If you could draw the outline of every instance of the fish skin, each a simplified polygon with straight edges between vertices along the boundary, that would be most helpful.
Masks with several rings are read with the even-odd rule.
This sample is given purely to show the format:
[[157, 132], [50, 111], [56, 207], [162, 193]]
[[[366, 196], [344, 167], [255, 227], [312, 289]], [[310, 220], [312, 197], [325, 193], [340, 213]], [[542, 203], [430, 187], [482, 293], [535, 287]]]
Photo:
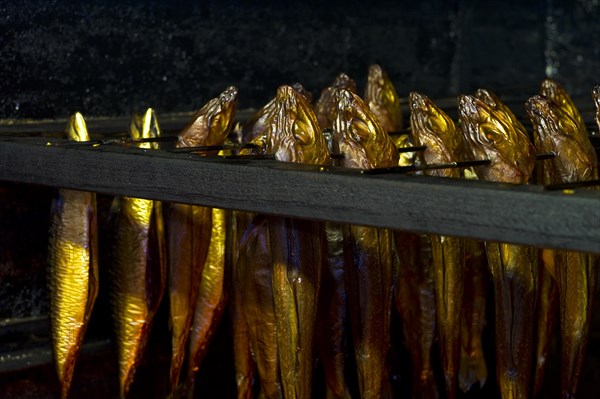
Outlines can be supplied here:
[[429, 236], [400, 231], [394, 231], [394, 239], [398, 255], [398, 272], [395, 284], [395, 306], [401, 319], [404, 339], [411, 356], [412, 370], [412, 399], [437, 399], [439, 394], [434, 374], [431, 354], [436, 328], [436, 308], [435, 295], [434, 272]]
[[326, 249], [322, 274], [321, 287], [317, 311], [318, 315], [317, 338], [316, 343], [319, 355], [322, 362], [325, 375], [326, 393], [327, 398], [337, 398], [350, 399], [351, 395], [345, 376], [345, 356], [348, 351], [346, 333], [346, 323], [348, 315], [345, 276], [344, 249], [344, 231], [348, 226], [326, 221], [325, 226]]
[[593, 87], [592, 93], [592, 97], [596, 107], [596, 110], [595, 119], [599, 129], [600, 129], [600, 85]]
[[331, 85], [325, 88], [321, 91], [320, 96], [314, 106], [315, 113], [319, 124], [322, 130], [328, 129], [333, 127], [334, 119], [335, 119], [336, 105], [335, 94], [338, 89], [343, 89], [348, 90], [354, 93], [357, 93], [357, 87], [355, 81], [346, 74], [344, 73], [340, 73]]
[[[534, 340], [533, 320], [535, 316], [538, 282], [537, 250], [525, 246], [492, 242], [486, 242], [486, 252], [494, 286], [495, 307], [497, 379], [502, 398], [526, 398], [530, 396]], [[469, 159], [490, 159], [490, 165], [476, 168], [476, 172], [479, 178], [484, 180], [518, 184], [527, 183], [530, 179], [535, 160], [535, 151], [527, 136], [514, 127], [510, 119], [504, 112], [494, 109], [472, 96], [462, 95], [458, 97], [459, 113], [465, 140], [467, 144]]]
[[[153, 318], [161, 302], [166, 284], [166, 248], [162, 206], [160, 201], [126, 197], [116, 197], [113, 206], [116, 213], [115, 220], [115, 231], [112, 251], [114, 260], [109, 269], [111, 280], [111, 301], [119, 364], [120, 397], [126, 397], [138, 366], [141, 361], [150, 332]], [[142, 118], [134, 116], [130, 129], [130, 137], [134, 139], [157, 137], [161, 132], [152, 109], [148, 109]], [[152, 149], [158, 148], [158, 143], [142, 143], [138, 147]]]
[[[73, 190], [59, 189], [57, 195], [52, 204], [50, 223], [48, 255], [48, 280], [51, 332], [54, 361], [61, 387], [61, 398], [67, 398], [70, 388], [78, 354], [84, 340], [85, 333], [97, 295], [99, 282], [96, 197], [94, 193]], [[78, 113], [72, 116], [67, 127], [67, 134], [71, 140], [88, 141], [89, 137], [83, 117]]]
[[[311, 394], [314, 326], [316, 321], [316, 306], [319, 291], [322, 247], [322, 225], [316, 222], [300, 221], [284, 218], [258, 215], [243, 234], [238, 261], [238, 282], [242, 284], [244, 310], [250, 333], [250, 344], [260, 377], [261, 389], [259, 397], [309, 398]], [[279, 161], [324, 165], [330, 162], [329, 151], [311, 106], [303, 96], [291, 87], [283, 85], [278, 88], [276, 98], [276, 108], [271, 126], [265, 138], [265, 151]]]
[[474, 384], [479, 383], [479, 387], [483, 387], [487, 379], [488, 373], [483, 350], [482, 339], [483, 330], [486, 324], [486, 296], [488, 276], [487, 265], [487, 260], [485, 252], [485, 244], [481, 241], [465, 239], [465, 266], [464, 277], [463, 310], [461, 314], [461, 352], [459, 364], [459, 386], [463, 392], [468, 392]]
[[[386, 360], [390, 345], [390, 323], [392, 299], [392, 233], [387, 229], [351, 225], [344, 236], [347, 294], [349, 309], [353, 309], [349, 314], [349, 318], [357, 368], [360, 397], [365, 398], [387, 397], [391, 395], [391, 389]], [[395, 166], [398, 162], [398, 153], [394, 144], [365, 102], [357, 94], [340, 88], [335, 95], [337, 106], [333, 137], [334, 148], [345, 155], [342, 163], [343, 167], [366, 169]]]
[[[548, 252], [549, 263], [554, 263], [554, 271], [558, 288], [562, 370], [561, 389], [563, 398], [575, 397], [584, 360], [589, 334], [591, 315], [594, 299], [594, 291], [597, 284], [597, 268], [594, 255], [571, 251], [556, 250]], [[598, 178], [598, 161], [594, 150], [587, 136], [587, 130], [577, 119], [578, 112], [574, 107], [565, 93], [558, 97], [563, 101], [554, 100], [541, 96], [534, 96], [527, 101], [526, 108], [534, 126], [534, 133], [540, 146], [545, 150], [549, 149], [557, 155], [543, 167], [552, 170], [544, 176], [550, 178], [545, 183], [560, 183], [584, 181]]]
[[193, 397], [194, 380], [206, 353], [208, 346], [223, 315], [229, 294], [226, 289], [226, 276], [230, 267], [227, 261], [226, 249], [228, 237], [227, 228], [230, 212], [222, 209], [212, 208], [212, 223], [210, 241], [207, 258], [202, 271], [198, 292], [189, 343], [187, 382], [189, 398]]
[[[438, 332], [442, 367], [444, 374], [447, 397], [453, 399], [457, 394], [460, 347], [461, 314], [463, 291], [464, 248], [463, 240], [457, 237], [436, 235], [432, 234], [430, 238], [432, 250], [435, 288], [437, 327]], [[456, 129], [453, 121], [426, 96], [413, 91], [409, 96], [411, 130], [416, 143], [427, 147], [420, 156], [424, 159], [425, 164], [433, 164], [455, 162], [459, 160], [455, 152], [463, 147], [462, 138]], [[460, 178], [460, 171], [456, 169], [439, 169], [425, 172], [426, 174], [443, 177]]]

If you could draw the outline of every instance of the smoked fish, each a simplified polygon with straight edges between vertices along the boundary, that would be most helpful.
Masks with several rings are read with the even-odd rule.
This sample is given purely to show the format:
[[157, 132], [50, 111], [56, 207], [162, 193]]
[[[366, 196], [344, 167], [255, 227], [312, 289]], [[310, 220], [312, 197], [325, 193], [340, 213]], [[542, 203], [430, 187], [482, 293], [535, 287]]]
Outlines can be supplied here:
[[[403, 129], [403, 114], [399, 97], [393, 84], [387, 74], [379, 64], [371, 64], [368, 71], [367, 83], [365, 88], [364, 99], [386, 132], [393, 134], [392, 138], [398, 148], [410, 147], [414, 145], [412, 136], [407, 134], [399, 134], [399, 130]], [[416, 152], [402, 152], [399, 156], [399, 161], [398, 166], [408, 166], [414, 164]]]
[[[119, 364], [120, 397], [124, 398], [127, 394], [143, 354], [150, 332], [153, 317], [161, 301], [165, 285], [166, 263], [166, 249], [161, 201], [126, 197], [116, 199], [114, 208], [116, 213], [113, 249], [113, 262], [109, 270], [111, 279], [111, 301]], [[148, 110], [141, 124], [133, 122], [130, 132], [132, 139], [157, 137], [160, 131], [152, 110]], [[144, 143], [139, 146], [145, 148], [154, 148], [158, 143]], [[142, 126], [142, 131], [138, 130], [135, 126]]]
[[[242, 284], [243, 304], [250, 335], [250, 345], [256, 361], [261, 385], [261, 398], [310, 398], [312, 383], [313, 342], [322, 262], [323, 231], [321, 223], [278, 217], [258, 215], [244, 233], [241, 241], [238, 262], [238, 283]], [[266, 137], [266, 151], [280, 161], [324, 165], [330, 163], [329, 152], [312, 108], [303, 96], [289, 86], [280, 86], [277, 91], [275, 116]]]
[[[195, 312], [214, 312], [214, 299], [211, 295], [220, 297], [223, 292], [217, 282], [203, 286], [205, 264], [209, 258], [211, 270], [207, 270], [208, 279], [223, 279], [223, 266], [218, 259], [220, 255], [212, 252], [209, 248], [213, 241], [212, 236], [215, 231], [212, 220], [215, 212], [212, 208], [175, 203], [170, 207], [168, 223], [169, 279], [170, 316], [172, 333], [172, 354], [170, 375], [172, 390], [176, 389], [179, 380], [179, 376], [188, 346], [190, 331], [196, 333], [195, 338], [206, 344], [207, 337], [203, 326], [192, 325]], [[223, 144], [233, 126], [233, 120], [238, 100], [238, 89], [231, 85], [218, 96], [210, 100], [196, 112], [191, 121], [178, 135], [177, 148], [219, 145]], [[187, 387], [192, 390], [194, 373], [188, 371]], [[189, 367], [198, 369], [199, 364], [194, 363], [190, 356]], [[213, 252], [224, 249], [215, 242]], [[201, 356], [196, 353], [199, 349], [194, 352], [189, 354], [195, 358]], [[219, 239], [224, 240], [226, 235], [220, 234]], [[198, 323], [209, 321], [199, 318]], [[208, 289], [213, 289], [212, 293], [204, 292]], [[197, 297], [203, 295], [202, 300]], [[204, 314], [205, 319], [209, 318]]]
[[[359, 390], [361, 398], [372, 398], [391, 397], [391, 389], [386, 360], [390, 345], [390, 323], [392, 299], [392, 233], [387, 229], [351, 225], [344, 239], [348, 305], [352, 310], [349, 314], [350, 324], [358, 375]], [[334, 148], [344, 155], [342, 166], [349, 168], [367, 169], [396, 166], [398, 162], [398, 153], [394, 144], [366, 103], [357, 94], [341, 89], [336, 92], [337, 111], [333, 129]]]
[[[561, 389], [563, 398], [574, 398], [576, 394], [588, 340], [595, 288], [597, 283], [597, 269], [592, 255], [573, 251], [557, 250], [549, 253], [554, 257], [547, 262], [554, 264], [554, 271], [558, 288], [562, 371]], [[537, 143], [543, 152], [553, 151], [556, 155], [547, 166], [549, 173], [545, 173], [545, 184], [585, 181], [598, 178], [597, 156], [589, 140], [584, 125], [577, 122], [578, 111], [571, 108], [572, 102], [566, 100], [558, 101], [542, 96], [535, 96], [527, 101], [526, 108], [533, 124]], [[544, 88], [549, 84], [545, 82]]]
[[315, 113], [319, 124], [322, 130], [332, 128], [334, 122], [336, 109], [335, 94], [338, 89], [345, 89], [357, 94], [357, 87], [355, 81], [346, 74], [344, 73], [340, 73], [331, 85], [322, 90], [318, 99], [314, 106]]
[[[59, 188], [57, 197], [53, 200], [50, 223], [50, 233], [48, 253], [48, 287], [50, 295], [50, 321], [54, 361], [61, 387], [61, 398], [66, 398], [69, 392], [78, 354], [84, 340], [85, 331], [97, 296], [99, 279], [98, 262], [97, 223], [96, 197], [94, 193]], [[79, 112], [71, 117], [67, 127], [67, 133], [70, 140], [83, 141], [90, 141], [85, 121]]]
[[[457, 237], [436, 235], [430, 235], [433, 260], [435, 288], [437, 326], [442, 366], [444, 373], [446, 392], [448, 399], [454, 399], [457, 392], [460, 348], [461, 313], [464, 281], [463, 272], [465, 265], [464, 240]], [[457, 130], [453, 121], [426, 96], [413, 91], [409, 96], [410, 116], [411, 129], [415, 142], [419, 145], [428, 147], [419, 155], [423, 158], [425, 164], [439, 164], [459, 161], [457, 153], [463, 148], [462, 135]], [[427, 170], [426, 174], [442, 177], [455, 178], [460, 178], [460, 171], [456, 169]]]
[[[537, 251], [531, 247], [504, 243], [486, 242], [486, 251], [494, 287], [495, 310], [497, 378], [502, 398], [528, 398], [530, 394], [534, 340], [533, 320], [535, 316], [538, 282]], [[527, 136], [514, 126], [510, 118], [504, 113], [494, 109], [473, 96], [461, 95], [458, 99], [459, 113], [469, 159], [488, 159], [491, 164], [475, 168], [478, 177], [483, 180], [520, 184], [526, 183], [530, 180], [535, 161], [535, 151]]]

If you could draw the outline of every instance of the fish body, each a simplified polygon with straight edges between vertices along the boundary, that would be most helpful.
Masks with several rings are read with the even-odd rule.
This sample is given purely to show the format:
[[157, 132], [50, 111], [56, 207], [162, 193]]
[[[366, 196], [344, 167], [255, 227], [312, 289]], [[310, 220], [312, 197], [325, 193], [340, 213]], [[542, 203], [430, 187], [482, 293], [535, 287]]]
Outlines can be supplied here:
[[[224, 248], [213, 242], [213, 236], [216, 232], [213, 217], [216, 212], [212, 208], [175, 203], [170, 206], [168, 235], [169, 255], [169, 282], [170, 316], [172, 335], [172, 354], [170, 375], [172, 391], [177, 387], [182, 366], [188, 347], [195, 349], [190, 352], [189, 370], [197, 370], [204, 353], [197, 345], [187, 345], [191, 332], [194, 339], [204, 342], [215, 327], [214, 323], [206, 326], [197, 325], [196, 323], [212, 323], [212, 319], [208, 315], [217, 310], [214, 297], [221, 297], [223, 293], [222, 287], [216, 282], [207, 285], [206, 278], [214, 280], [223, 277], [223, 268], [215, 251]], [[210, 100], [195, 113], [190, 124], [181, 131], [178, 137], [177, 147], [222, 145], [232, 128], [234, 116], [238, 100], [238, 89], [231, 85], [218, 96]], [[193, 390], [193, 373], [187, 372], [187, 389]], [[209, 277], [204, 278], [206, 264], [212, 268], [206, 271]], [[211, 293], [205, 291], [211, 289], [216, 291]], [[218, 237], [225, 239], [224, 233]], [[199, 306], [208, 308], [200, 310]]]
[[[392, 233], [387, 229], [351, 225], [344, 236], [348, 303], [351, 310], [349, 317], [358, 375], [359, 389], [361, 398], [388, 397], [391, 393], [386, 359], [390, 345], [390, 321], [392, 298]], [[341, 89], [336, 92], [337, 108], [333, 137], [334, 147], [345, 156], [342, 162], [343, 167], [366, 169], [395, 166], [398, 161], [398, 154], [394, 144], [367, 105], [360, 97], [350, 91]]]
[[[86, 329], [98, 292], [98, 258], [96, 198], [95, 193], [71, 190], [60, 189], [53, 202], [50, 223], [50, 234], [48, 256], [48, 286], [50, 294], [50, 317], [53, 355], [56, 369], [61, 386], [61, 397], [65, 399], [68, 395], [79, 351], [83, 342]], [[69, 139], [79, 141], [89, 141], [89, 136], [82, 115], [78, 113], [71, 118], [67, 128]]]
[[[597, 270], [593, 255], [571, 251], [548, 251], [547, 262], [553, 265], [558, 290], [561, 346], [562, 380], [561, 386], [563, 398], [575, 398], [588, 340], [592, 308], [597, 280]], [[543, 166], [551, 171], [545, 174], [548, 179], [544, 183], [548, 184], [584, 181], [598, 178], [597, 156], [587, 136], [587, 132], [577, 120], [578, 111], [573, 111], [574, 106], [562, 97], [563, 101], [554, 101], [544, 96], [534, 96], [526, 102], [526, 109], [533, 123], [536, 141], [542, 149], [554, 152], [556, 156]]]
[[[244, 233], [240, 246], [238, 278], [243, 285], [243, 306], [250, 334], [250, 346], [257, 364], [261, 386], [261, 397], [308, 398], [311, 394], [314, 332], [317, 314], [316, 306], [319, 294], [323, 231], [321, 223], [277, 217], [258, 215]], [[273, 121], [265, 139], [265, 151], [280, 161], [324, 165], [330, 162], [328, 149], [311, 106], [303, 96], [289, 86], [280, 86], [277, 91], [276, 104]]]
[[600, 129], [600, 84], [599, 86], [595, 86], [592, 91], [592, 97], [594, 101], [596, 108], [596, 110], [595, 119], [599, 129]]
[[[457, 237], [436, 235], [430, 235], [432, 250], [434, 273], [436, 305], [436, 314], [442, 364], [444, 372], [447, 398], [455, 398], [457, 391], [460, 348], [461, 313], [464, 281], [463, 274], [465, 257], [463, 240]], [[454, 162], [459, 160], [456, 154], [462, 147], [462, 137], [457, 131], [452, 120], [431, 101], [426, 96], [412, 91], [409, 97], [411, 112], [411, 128], [415, 141], [420, 145], [427, 147], [421, 155], [426, 164], [434, 164]], [[459, 178], [461, 172], [457, 169], [440, 169], [425, 172], [436, 176]]]
[[[161, 301], [165, 286], [166, 264], [166, 245], [161, 202], [151, 200], [127, 197], [116, 198], [116, 228], [113, 245], [113, 262], [110, 271], [112, 285], [111, 296], [119, 365], [120, 395], [125, 397], [134, 378], [135, 372], [141, 361], [151, 328], [153, 317]], [[148, 109], [140, 124], [134, 117], [130, 133], [133, 139], [156, 137], [160, 131], [152, 110]], [[143, 143], [139, 147], [148, 148], [156, 148], [156, 143]]]
[[[533, 320], [535, 316], [538, 280], [537, 252], [530, 247], [503, 243], [486, 242], [486, 252], [494, 286], [496, 338], [497, 378], [502, 398], [525, 398], [530, 396], [534, 340]], [[490, 159], [490, 165], [476, 168], [476, 173], [480, 179], [508, 183], [523, 184], [529, 181], [535, 161], [535, 151], [527, 136], [515, 128], [507, 115], [492, 108], [483, 102], [472, 96], [460, 95], [458, 101], [463, 133], [471, 159]]]

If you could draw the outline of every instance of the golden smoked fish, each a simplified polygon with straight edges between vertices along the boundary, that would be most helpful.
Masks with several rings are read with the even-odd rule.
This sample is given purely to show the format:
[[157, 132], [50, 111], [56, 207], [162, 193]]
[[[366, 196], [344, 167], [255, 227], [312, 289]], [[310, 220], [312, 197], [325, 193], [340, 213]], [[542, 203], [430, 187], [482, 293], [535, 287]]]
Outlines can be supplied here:
[[[257, 365], [261, 387], [260, 397], [307, 398], [311, 397], [314, 329], [322, 263], [322, 225], [316, 222], [258, 215], [243, 235], [240, 245], [237, 276], [242, 287], [244, 311], [250, 332], [250, 343]], [[323, 165], [329, 163], [329, 153], [312, 108], [303, 96], [289, 86], [282, 86], [277, 89], [275, 117], [266, 138], [266, 151], [280, 161]]]
[[[111, 284], [111, 300], [119, 364], [120, 397], [124, 398], [128, 392], [138, 366], [141, 361], [150, 332], [153, 317], [160, 303], [164, 292], [166, 268], [166, 253], [161, 202], [151, 200], [127, 197], [116, 198], [116, 227], [113, 246], [113, 262], [110, 268]], [[134, 121], [130, 132], [133, 139], [158, 137], [159, 130], [153, 111], [149, 109], [140, 125]], [[144, 143], [139, 146], [145, 148], [155, 148], [156, 143]], [[142, 126], [142, 131], [138, 130], [135, 126]]]
[[321, 91], [320, 96], [314, 106], [315, 113], [320, 127], [323, 130], [332, 128], [334, 122], [336, 109], [337, 105], [335, 99], [335, 94], [338, 89], [345, 89], [357, 94], [357, 87], [355, 81], [346, 74], [344, 73], [340, 73], [331, 85], [325, 88]]
[[[455, 397], [457, 392], [460, 346], [461, 313], [464, 283], [463, 278], [463, 270], [465, 265], [464, 240], [457, 237], [436, 235], [430, 235], [433, 260], [435, 288], [437, 327], [439, 339], [442, 368], [444, 373], [447, 398], [451, 399]], [[412, 133], [416, 144], [427, 147], [420, 155], [426, 164], [439, 164], [460, 161], [457, 154], [463, 147], [462, 136], [457, 130], [453, 121], [426, 96], [413, 91], [409, 96], [409, 104], [411, 112], [410, 120]], [[439, 169], [425, 172], [428, 174], [441, 177], [460, 178], [460, 171], [456, 169]]]
[[[174, 203], [170, 208], [168, 223], [168, 238], [169, 260], [168, 270], [169, 280], [170, 315], [172, 334], [172, 354], [170, 374], [172, 390], [176, 389], [181, 369], [185, 356], [195, 311], [205, 265], [209, 252], [213, 227], [213, 209], [206, 207]], [[196, 112], [191, 121], [178, 135], [177, 148], [200, 146], [222, 145], [231, 130], [238, 99], [238, 91], [236, 87], [231, 86], [215, 98], [210, 100]]]
[[[390, 323], [392, 299], [392, 233], [387, 229], [350, 225], [345, 238], [345, 261], [350, 324], [358, 375], [359, 391], [361, 398], [372, 398], [391, 397], [391, 388], [387, 367], [387, 357], [390, 345]], [[351, 91], [341, 89], [336, 92], [337, 109], [333, 131], [333, 147], [340, 153], [345, 154], [341, 165], [348, 168], [366, 169], [397, 166], [398, 161], [398, 153], [393, 142], [363, 100]]]
[[[403, 115], [399, 97], [393, 84], [386, 73], [380, 65], [374, 64], [369, 66], [367, 82], [365, 89], [364, 99], [386, 132], [393, 134], [392, 138], [398, 148], [410, 147], [414, 145], [411, 135], [405, 134], [399, 134], [399, 130], [403, 128]], [[399, 158], [398, 166], [408, 166], [414, 164], [416, 152], [401, 152]]]
[[[593, 256], [581, 252], [557, 250], [550, 253], [555, 256], [549, 262], [554, 264], [559, 300], [562, 375], [561, 386], [563, 398], [574, 398], [576, 394], [588, 340], [595, 288], [597, 283], [597, 271]], [[534, 126], [534, 133], [537, 137], [536, 141], [544, 152], [551, 151], [556, 154], [549, 165], [544, 165], [551, 171], [544, 174], [547, 179], [546, 184], [584, 181], [598, 178], [597, 158], [593, 147], [589, 141], [585, 127], [577, 121], [577, 110], [569, 109], [568, 101], [554, 101], [543, 96], [535, 96], [527, 101], [526, 108]]]
[[[496, 374], [502, 398], [526, 398], [530, 396], [534, 340], [533, 321], [535, 316], [538, 282], [537, 250], [526, 246], [502, 243], [486, 242], [486, 252], [494, 286], [496, 341]], [[513, 125], [509, 117], [504, 113], [494, 109], [472, 96], [462, 95], [458, 98], [459, 114], [470, 159], [488, 159], [491, 164], [475, 168], [478, 177], [483, 180], [521, 184], [527, 183], [530, 179], [535, 161], [535, 151], [527, 136]]]
[[[56, 369], [61, 386], [61, 397], [65, 399], [68, 395], [79, 351], [83, 343], [86, 329], [98, 291], [98, 259], [96, 198], [95, 193], [71, 190], [59, 189], [57, 197], [53, 200], [50, 224], [50, 235], [48, 253], [48, 287], [50, 295], [50, 317], [53, 355]], [[84, 119], [80, 113], [76, 113], [70, 120], [67, 129], [69, 139], [77, 141], [89, 141], [89, 137]]]

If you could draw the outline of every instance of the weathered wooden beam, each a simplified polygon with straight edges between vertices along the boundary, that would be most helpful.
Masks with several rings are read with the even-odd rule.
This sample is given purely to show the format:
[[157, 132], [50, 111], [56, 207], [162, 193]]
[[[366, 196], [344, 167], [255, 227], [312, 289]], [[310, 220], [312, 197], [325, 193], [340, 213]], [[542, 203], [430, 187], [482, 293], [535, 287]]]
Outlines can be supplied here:
[[234, 160], [114, 146], [103, 146], [91, 148], [46, 145], [47, 139], [38, 138], [0, 139], [0, 180], [95, 191], [100, 193], [131, 196], [297, 217], [385, 227], [420, 232], [426, 232], [600, 253], [600, 193], [586, 190], [550, 192], [539, 186], [518, 186], [407, 175], [365, 175], [352, 171], [283, 163], [270, 160]]

